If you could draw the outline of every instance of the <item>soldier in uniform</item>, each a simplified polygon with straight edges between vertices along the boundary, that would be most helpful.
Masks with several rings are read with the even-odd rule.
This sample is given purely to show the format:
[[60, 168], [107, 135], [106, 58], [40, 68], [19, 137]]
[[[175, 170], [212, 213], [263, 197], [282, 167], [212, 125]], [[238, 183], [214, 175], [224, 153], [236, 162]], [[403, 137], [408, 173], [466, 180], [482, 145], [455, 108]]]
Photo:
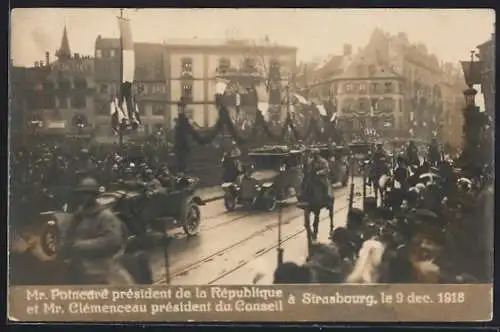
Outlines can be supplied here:
[[433, 138], [429, 147], [428, 155], [428, 159], [431, 164], [431, 165], [436, 166], [441, 160], [441, 155], [438, 144], [436, 138]]
[[70, 279], [71, 283], [79, 285], [86, 284], [134, 284], [133, 279], [125, 268], [118, 262], [126, 243], [124, 224], [105, 206], [99, 204], [96, 199], [100, 188], [96, 180], [92, 178], [84, 178], [74, 192], [78, 207], [75, 213], [70, 216], [60, 227], [61, 233], [60, 246], [58, 250], [62, 258], [69, 261]]
[[414, 141], [410, 139], [409, 144], [406, 150], [407, 158], [409, 164], [418, 166], [420, 165], [420, 161], [417, 148]]
[[330, 169], [328, 162], [320, 154], [318, 149], [313, 150], [313, 158], [311, 166], [312, 178], [314, 179], [313, 182], [315, 186], [319, 186], [318, 190], [321, 190], [324, 195], [323, 197], [328, 198], [332, 198], [333, 194], [329, 179]]

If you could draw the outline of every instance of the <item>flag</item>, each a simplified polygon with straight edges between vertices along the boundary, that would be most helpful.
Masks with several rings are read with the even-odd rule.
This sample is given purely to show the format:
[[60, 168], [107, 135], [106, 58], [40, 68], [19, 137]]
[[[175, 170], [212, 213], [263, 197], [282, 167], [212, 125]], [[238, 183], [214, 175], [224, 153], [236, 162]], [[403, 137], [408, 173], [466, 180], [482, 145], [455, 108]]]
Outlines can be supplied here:
[[306, 99], [302, 96], [296, 93], [292, 93], [291, 95], [301, 104], [309, 105], [312, 103]]
[[111, 126], [112, 128], [116, 133], [119, 129], [119, 123], [120, 125], [119, 116], [119, 111], [116, 105], [116, 104], [115, 100], [112, 100], [110, 104], [110, 108]]
[[330, 123], [331, 121], [332, 123], [336, 121], [337, 119], [337, 113], [335, 113], [337, 112], [333, 113], [330, 119]]
[[218, 95], [222, 95], [225, 93], [228, 83], [229, 85], [229, 80], [218, 78], [217, 77], [215, 89], [215, 94]]
[[135, 61], [134, 45], [133, 43], [130, 22], [128, 19], [118, 18], [120, 34], [121, 41], [122, 57], [122, 82], [127, 82], [131, 83], [134, 81]]
[[322, 116], [327, 116], [327, 112], [324, 106], [320, 104], [321, 105], [316, 105], [317, 108], [319, 112]]
[[118, 18], [122, 55], [121, 62], [121, 81], [118, 99], [116, 106], [121, 114], [119, 114], [119, 123], [123, 123], [125, 119], [125, 124], [131, 126], [133, 130], [137, 129], [141, 123], [136, 103], [133, 94], [132, 83], [134, 82], [135, 62], [134, 44], [133, 43], [130, 21], [120, 17]]
[[269, 114], [268, 109], [269, 111], [269, 103], [267, 102], [258, 102], [258, 111], [260, 111], [266, 121], [268, 121]]
[[483, 63], [482, 61], [477, 61], [473, 62], [469, 61], [461, 61], [461, 65], [464, 73], [464, 77], [467, 84], [481, 84], [482, 78], [481, 80], [481, 75]]

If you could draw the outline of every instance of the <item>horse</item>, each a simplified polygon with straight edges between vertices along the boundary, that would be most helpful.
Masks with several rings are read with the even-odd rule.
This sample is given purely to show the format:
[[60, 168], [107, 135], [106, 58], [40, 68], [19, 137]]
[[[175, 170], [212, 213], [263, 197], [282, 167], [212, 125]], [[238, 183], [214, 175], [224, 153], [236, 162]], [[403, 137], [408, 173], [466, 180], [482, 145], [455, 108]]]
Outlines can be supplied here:
[[376, 164], [372, 162], [369, 168], [369, 172], [368, 176], [369, 184], [371, 184], [372, 188], [373, 189], [375, 194], [375, 198], [378, 199], [378, 195], [383, 196], [383, 188], [381, 188], [381, 181], [380, 181], [383, 175], [389, 176], [390, 172], [390, 170], [386, 163], [383, 164], [380, 162]]

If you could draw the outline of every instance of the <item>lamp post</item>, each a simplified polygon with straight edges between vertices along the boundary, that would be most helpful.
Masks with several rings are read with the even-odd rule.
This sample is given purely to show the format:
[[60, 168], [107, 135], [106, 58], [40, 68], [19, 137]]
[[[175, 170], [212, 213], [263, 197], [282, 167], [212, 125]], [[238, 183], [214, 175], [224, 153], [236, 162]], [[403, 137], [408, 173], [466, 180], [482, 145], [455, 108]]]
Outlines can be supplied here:
[[472, 87], [475, 82], [474, 73], [474, 57], [475, 51], [471, 51], [471, 59], [467, 66], [463, 66], [464, 74], [468, 88], [463, 91], [466, 104], [463, 112], [464, 118], [463, 132], [464, 134], [463, 150], [461, 160], [467, 170], [471, 172], [481, 165], [481, 155], [480, 151], [481, 147], [481, 132], [483, 125], [483, 115], [479, 110], [475, 103], [475, 97], [478, 91]]

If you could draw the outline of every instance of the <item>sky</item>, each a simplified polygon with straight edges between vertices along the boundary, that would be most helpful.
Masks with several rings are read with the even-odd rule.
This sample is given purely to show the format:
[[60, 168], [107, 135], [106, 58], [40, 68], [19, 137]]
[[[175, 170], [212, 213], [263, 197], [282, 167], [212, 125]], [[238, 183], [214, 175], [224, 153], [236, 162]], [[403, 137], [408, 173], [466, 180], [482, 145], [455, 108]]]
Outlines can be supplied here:
[[[298, 61], [309, 61], [317, 57], [321, 58], [333, 54], [340, 54], [345, 43], [350, 43], [355, 51], [367, 43], [375, 27], [392, 34], [405, 31], [411, 43], [423, 43], [439, 60], [455, 62], [470, 59], [470, 50], [489, 39], [494, 31], [495, 15], [494, 10], [480, 9], [139, 9], [127, 9], [124, 15], [131, 19], [134, 42], [160, 42], [176, 39], [222, 39], [228, 36], [252, 39], [262, 39], [267, 35], [272, 42], [298, 47]], [[79, 8], [51, 9], [22, 8], [13, 10], [11, 17], [11, 57], [17, 66], [32, 66], [35, 61], [45, 60], [45, 50], [50, 52], [52, 58], [60, 45], [63, 28], [67, 26], [71, 51], [85, 55], [93, 55], [95, 41], [98, 35], [105, 37], [119, 37], [116, 17], [121, 13], [118, 9], [83, 9]]]

